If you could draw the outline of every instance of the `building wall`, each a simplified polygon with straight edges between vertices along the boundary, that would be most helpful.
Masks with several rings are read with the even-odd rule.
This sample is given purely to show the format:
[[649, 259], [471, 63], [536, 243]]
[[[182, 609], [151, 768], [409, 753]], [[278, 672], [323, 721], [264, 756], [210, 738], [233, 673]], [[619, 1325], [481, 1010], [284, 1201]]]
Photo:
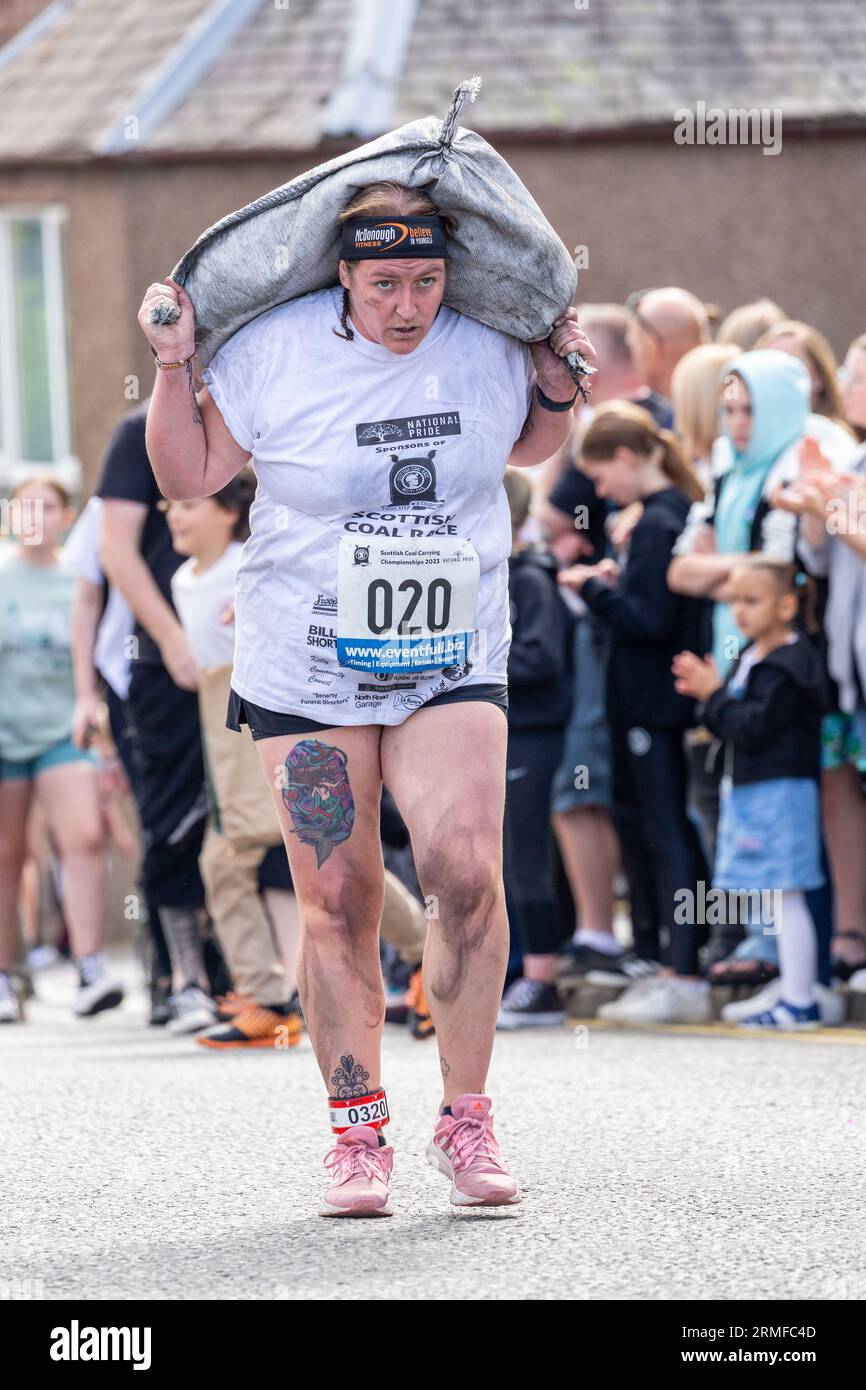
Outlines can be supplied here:
[[[776, 298], [790, 315], [812, 322], [825, 331], [839, 354], [866, 326], [857, 227], [862, 226], [866, 195], [851, 175], [866, 150], [866, 135], [787, 136], [779, 156], [765, 156], [758, 147], [679, 147], [670, 139], [502, 143], [501, 149], [534, 194], [567, 245], [588, 247], [588, 268], [580, 273], [579, 300], [623, 300], [631, 290], [670, 283], [682, 284], [724, 311], [762, 294]], [[61, 202], [69, 209], [67, 248], [75, 436], [87, 491], [95, 484], [102, 453], [115, 421], [150, 389], [153, 373], [150, 353], [134, 318], [147, 283], [165, 276], [201, 231], [222, 215], [297, 175], [322, 157], [311, 152], [309, 157], [167, 164], [117, 163], [15, 171], [0, 168], [0, 202]]]
[[599, 143], [539, 152], [527, 146], [510, 148], [506, 156], [530, 188], [570, 249], [581, 243], [589, 248], [589, 268], [580, 274], [578, 299], [621, 301], [633, 290], [670, 284], [683, 285], [724, 312], [765, 294], [778, 301], [789, 315], [814, 324], [825, 332], [839, 355], [853, 338], [866, 330], [866, 301], [862, 293], [860, 233], [866, 208], [866, 194], [853, 176], [866, 152], [866, 130], [862, 135], [786, 136], [778, 156], [763, 155], [759, 147], [679, 147], [670, 139]]

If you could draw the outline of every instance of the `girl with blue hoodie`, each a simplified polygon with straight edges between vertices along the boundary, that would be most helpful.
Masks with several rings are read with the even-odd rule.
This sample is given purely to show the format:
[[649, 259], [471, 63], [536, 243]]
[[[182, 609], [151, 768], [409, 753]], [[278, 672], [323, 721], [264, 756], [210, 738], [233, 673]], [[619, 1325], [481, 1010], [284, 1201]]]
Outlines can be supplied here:
[[807, 370], [797, 359], [773, 349], [746, 353], [732, 362], [724, 382], [722, 420], [726, 444], [715, 450], [716, 470], [708, 498], [694, 506], [675, 549], [667, 580], [674, 592], [716, 599], [713, 617], [713, 657], [722, 676], [728, 671], [739, 655], [743, 640], [728, 603], [730, 574], [740, 554], [759, 551], [790, 562], [795, 558], [796, 528], [794, 517], [771, 507], [770, 497], [775, 487], [798, 476], [798, 446], [807, 432], [811, 385]]

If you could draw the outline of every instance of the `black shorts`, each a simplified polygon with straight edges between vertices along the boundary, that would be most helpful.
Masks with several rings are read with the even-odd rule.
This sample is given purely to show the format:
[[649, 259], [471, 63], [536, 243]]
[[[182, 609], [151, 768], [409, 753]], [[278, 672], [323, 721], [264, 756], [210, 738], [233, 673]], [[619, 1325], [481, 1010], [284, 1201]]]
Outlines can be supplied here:
[[259, 890], [272, 889], [293, 890], [294, 886], [285, 846], [282, 844], [268, 848], [257, 868], [257, 882]]
[[[253, 741], [283, 735], [319, 731], [342, 726], [337, 723], [324, 723], [302, 716], [271, 711], [242, 698], [232, 689], [229, 696], [226, 727], [239, 733], [241, 724], [248, 723]], [[497, 705], [508, 716], [508, 691], [506, 685], [479, 685], [449, 690], [425, 702], [420, 709], [446, 704], [470, 701], [483, 701]]]

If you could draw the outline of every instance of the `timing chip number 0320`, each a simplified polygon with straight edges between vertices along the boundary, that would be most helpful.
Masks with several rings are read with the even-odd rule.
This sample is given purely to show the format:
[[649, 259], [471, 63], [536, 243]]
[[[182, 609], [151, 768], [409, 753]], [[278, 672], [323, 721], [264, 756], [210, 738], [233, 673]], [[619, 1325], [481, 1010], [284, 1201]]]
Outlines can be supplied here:
[[480, 570], [479, 556], [469, 540], [449, 537], [369, 539], [362, 544], [347, 535], [339, 539], [337, 601], [337, 658], [342, 665], [362, 671], [392, 672], [430, 670], [468, 660], [474, 634]]

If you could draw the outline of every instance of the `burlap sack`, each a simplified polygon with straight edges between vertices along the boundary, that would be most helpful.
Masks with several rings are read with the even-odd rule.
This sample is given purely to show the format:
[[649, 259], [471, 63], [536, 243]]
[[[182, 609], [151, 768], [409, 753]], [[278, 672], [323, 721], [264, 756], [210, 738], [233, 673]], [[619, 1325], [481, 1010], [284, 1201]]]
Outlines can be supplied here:
[[444, 122], [430, 116], [414, 121], [321, 165], [225, 217], [202, 234], [176, 266], [171, 276], [186, 288], [196, 309], [198, 368], [203, 369], [222, 343], [249, 320], [278, 304], [338, 283], [339, 239], [336, 215], [360, 188], [382, 179], [427, 189], [443, 211], [455, 214], [460, 226], [451, 243], [445, 302], [457, 310], [526, 343], [547, 337], [557, 316], [571, 303], [577, 280], [573, 259], [522, 182], [498, 152], [477, 133], [456, 124], [462, 105], [476, 95], [481, 80], [473, 77], [457, 89]]

